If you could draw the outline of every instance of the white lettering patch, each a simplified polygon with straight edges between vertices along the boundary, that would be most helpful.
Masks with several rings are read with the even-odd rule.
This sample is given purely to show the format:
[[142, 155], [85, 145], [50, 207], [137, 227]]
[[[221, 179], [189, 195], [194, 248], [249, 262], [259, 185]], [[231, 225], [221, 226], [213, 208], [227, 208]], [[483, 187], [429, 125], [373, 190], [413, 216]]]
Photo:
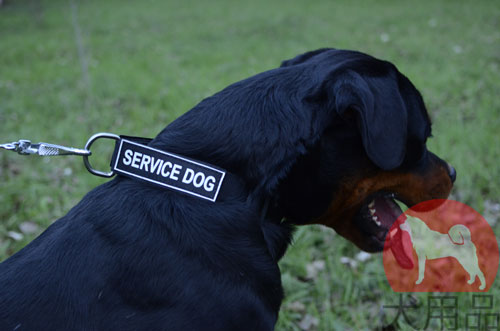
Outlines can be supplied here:
[[156, 149], [130, 141], [122, 139], [120, 143], [113, 168], [115, 172], [129, 177], [136, 178], [165, 187], [192, 195], [215, 202], [225, 175], [225, 171], [212, 166], [177, 155]]

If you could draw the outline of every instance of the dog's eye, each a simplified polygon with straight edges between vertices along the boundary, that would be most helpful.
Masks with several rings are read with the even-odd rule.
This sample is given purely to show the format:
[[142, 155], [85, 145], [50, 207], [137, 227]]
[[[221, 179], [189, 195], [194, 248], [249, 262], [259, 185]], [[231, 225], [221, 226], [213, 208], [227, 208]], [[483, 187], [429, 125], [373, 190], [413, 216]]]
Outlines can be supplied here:
[[428, 151], [425, 144], [422, 144], [421, 149], [422, 147], [422, 152], [419, 159], [417, 160], [417, 164], [419, 164], [423, 162], [423, 161], [427, 159], [427, 157]]
[[425, 160], [427, 155], [427, 149], [425, 143], [424, 143], [411, 139], [408, 140], [405, 158], [403, 165], [406, 167], [413, 167], [417, 166]]

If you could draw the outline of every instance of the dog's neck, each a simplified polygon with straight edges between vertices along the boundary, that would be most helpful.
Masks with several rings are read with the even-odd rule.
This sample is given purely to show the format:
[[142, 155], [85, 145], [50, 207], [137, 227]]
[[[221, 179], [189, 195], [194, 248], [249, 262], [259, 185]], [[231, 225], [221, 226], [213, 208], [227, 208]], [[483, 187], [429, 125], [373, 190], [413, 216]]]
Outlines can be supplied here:
[[283, 257], [291, 241], [293, 232], [295, 228], [292, 224], [286, 223], [283, 222], [283, 216], [275, 200], [271, 196], [266, 196], [261, 199], [260, 210], [260, 224], [268, 250], [274, 261], [277, 262]]

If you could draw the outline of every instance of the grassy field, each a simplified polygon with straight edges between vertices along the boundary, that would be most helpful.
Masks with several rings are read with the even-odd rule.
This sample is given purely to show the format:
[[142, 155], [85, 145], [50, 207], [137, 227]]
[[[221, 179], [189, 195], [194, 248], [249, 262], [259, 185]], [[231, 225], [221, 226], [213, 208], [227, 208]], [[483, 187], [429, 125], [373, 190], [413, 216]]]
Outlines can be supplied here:
[[[418, 2], [388, 1], [301, 1], [273, 2], [261, 0], [242, 2], [223, 0], [201, 1], [146, 1], [8, 0], [0, 10], [0, 143], [24, 138], [81, 147], [91, 134], [102, 131], [141, 136], [153, 136], [171, 121], [206, 97], [233, 82], [279, 65], [280, 61], [305, 51], [321, 47], [356, 49], [394, 62], [422, 92], [434, 123], [430, 148], [456, 166], [458, 177], [452, 196], [481, 212], [500, 235], [500, 14], [498, 1], [439, 1], [423, 0]], [[356, 260], [358, 249], [331, 231], [320, 227], [307, 227], [299, 230], [281, 266], [286, 295], [277, 330], [362, 330], [377, 329], [390, 322], [396, 313], [382, 306], [397, 303], [398, 295], [391, 290], [385, 278], [381, 255], [373, 255], [366, 261], [348, 266], [341, 262], [342, 256]], [[12, 255], [78, 202], [85, 193], [106, 180], [88, 174], [79, 158], [47, 158], [23, 157], [0, 151], [0, 261]], [[415, 326], [425, 322], [427, 294], [402, 297], [417, 308], [410, 314]], [[465, 314], [470, 312], [471, 294], [459, 295], [459, 329], [465, 328]], [[489, 294], [500, 299], [500, 285], [498, 281]], [[410, 330], [401, 315], [397, 327]], [[107, 160], [93, 160], [97, 165], [105, 167]], [[490, 312], [500, 313], [496, 302]]]

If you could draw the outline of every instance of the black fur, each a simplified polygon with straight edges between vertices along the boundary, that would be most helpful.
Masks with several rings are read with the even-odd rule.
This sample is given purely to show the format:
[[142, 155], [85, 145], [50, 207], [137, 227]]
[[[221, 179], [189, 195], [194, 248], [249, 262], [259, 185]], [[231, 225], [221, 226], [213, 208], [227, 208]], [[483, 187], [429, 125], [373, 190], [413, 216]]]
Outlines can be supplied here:
[[[430, 125], [421, 98], [409, 81], [397, 71], [393, 65], [358, 52], [323, 49], [283, 62], [282, 67], [262, 73], [234, 84], [202, 102], [169, 125], [151, 142], [151, 146], [213, 164], [236, 174], [246, 182], [246, 191], [226, 201], [213, 203], [125, 178], [118, 177], [88, 193], [79, 204], [26, 247], [0, 265], [0, 330], [273, 330], [283, 295], [278, 262], [290, 241], [293, 224], [305, 222], [323, 213], [334, 194], [338, 181], [360, 167], [394, 169], [404, 164], [407, 142], [422, 146], [430, 132]], [[269, 211], [261, 217], [262, 204], [266, 199], [270, 200]]]

